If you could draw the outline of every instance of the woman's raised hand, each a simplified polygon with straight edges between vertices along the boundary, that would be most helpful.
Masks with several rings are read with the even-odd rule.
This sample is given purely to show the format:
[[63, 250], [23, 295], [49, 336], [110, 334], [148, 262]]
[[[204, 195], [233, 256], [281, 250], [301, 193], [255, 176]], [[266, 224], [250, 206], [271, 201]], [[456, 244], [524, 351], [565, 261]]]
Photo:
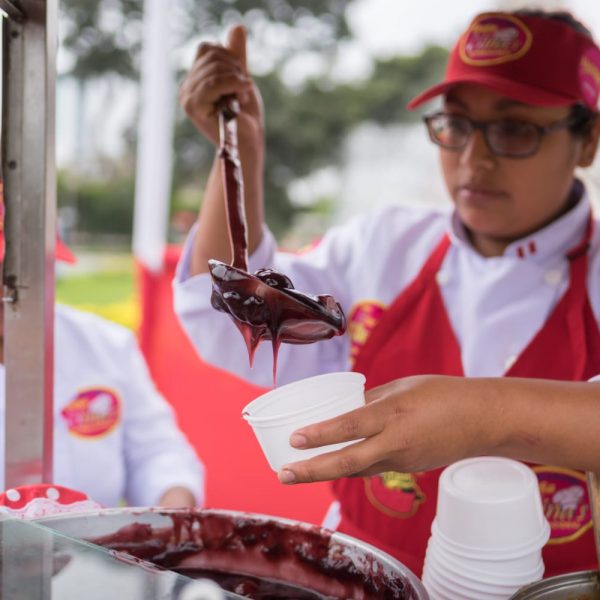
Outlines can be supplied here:
[[263, 132], [263, 110], [260, 95], [248, 73], [246, 57], [246, 32], [242, 26], [235, 26], [229, 32], [227, 44], [223, 46], [217, 44], [203, 43], [199, 46], [194, 63], [181, 85], [179, 94], [180, 104], [199, 131], [215, 145], [219, 143], [218, 119], [216, 105], [219, 99], [227, 95], [235, 95], [240, 105], [240, 111], [238, 117], [238, 137], [240, 146], [262, 144]]

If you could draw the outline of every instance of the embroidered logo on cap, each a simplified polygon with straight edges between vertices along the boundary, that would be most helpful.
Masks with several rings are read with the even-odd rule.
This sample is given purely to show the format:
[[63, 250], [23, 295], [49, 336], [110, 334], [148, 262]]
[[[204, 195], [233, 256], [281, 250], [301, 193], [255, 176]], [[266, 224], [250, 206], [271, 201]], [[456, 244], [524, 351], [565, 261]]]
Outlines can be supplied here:
[[79, 437], [94, 438], [108, 434], [119, 424], [121, 412], [121, 402], [115, 391], [105, 388], [93, 388], [80, 391], [74, 399], [61, 411], [61, 415], [65, 419], [70, 433]]
[[462, 37], [459, 50], [461, 59], [467, 64], [477, 66], [485, 66], [501, 64], [521, 58], [530, 49], [532, 41], [532, 35], [529, 29], [519, 18], [509, 15], [489, 13], [477, 17], [472, 23], [467, 31]]
[[579, 538], [592, 527], [592, 520], [585, 475], [577, 471], [558, 467], [539, 466], [532, 468], [538, 478], [545, 515], [551, 527], [551, 536], [548, 544], [560, 544], [574, 541]]
[[587, 106], [592, 109], [596, 109], [600, 88], [600, 51], [596, 48], [590, 48], [582, 56], [579, 67], [579, 80], [583, 98]]

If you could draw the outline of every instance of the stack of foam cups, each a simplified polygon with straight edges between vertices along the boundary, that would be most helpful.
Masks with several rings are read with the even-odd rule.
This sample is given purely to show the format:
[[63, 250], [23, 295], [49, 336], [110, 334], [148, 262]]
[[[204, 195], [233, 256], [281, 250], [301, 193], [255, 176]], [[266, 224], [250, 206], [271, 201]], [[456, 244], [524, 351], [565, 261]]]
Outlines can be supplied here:
[[495, 457], [481, 457], [461, 461], [446, 468], [440, 476], [437, 511], [427, 549], [423, 573], [423, 582], [433, 600], [500, 600], [509, 598], [522, 587], [542, 578], [544, 570], [541, 552], [550, 535], [550, 528], [543, 511], [537, 478], [529, 467], [516, 461]]
[[304, 450], [293, 448], [289, 443], [290, 436], [298, 428], [335, 417], [363, 406], [365, 402], [364, 394], [365, 376], [359, 373], [349, 372], [336, 372], [304, 379], [273, 389], [254, 400], [243, 409], [242, 416], [251, 426], [264, 453], [272, 469], [278, 472], [284, 464], [307, 459], [326, 452], [334, 451], [352, 442], [348, 442]]

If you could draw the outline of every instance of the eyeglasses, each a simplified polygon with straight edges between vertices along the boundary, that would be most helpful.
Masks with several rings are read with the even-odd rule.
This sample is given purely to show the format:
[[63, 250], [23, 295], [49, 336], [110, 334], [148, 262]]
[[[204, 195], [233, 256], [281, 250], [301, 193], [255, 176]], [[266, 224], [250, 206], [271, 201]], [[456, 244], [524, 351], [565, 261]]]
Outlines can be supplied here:
[[544, 127], [527, 121], [511, 120], [476, 121], [462, 115], [439, 112], [434, 114], [423, 117], [431, 140], [437, 145], [450, 150], [462, 150], [467, 144], [470, 137], [474, 130], [481, 130], [485, 141], [490, 151], [499, 156], [513, 158], [528, 158], [537, 152], [544, 136], [549, 133], [573, 125], [576, 120], [572, 116]]

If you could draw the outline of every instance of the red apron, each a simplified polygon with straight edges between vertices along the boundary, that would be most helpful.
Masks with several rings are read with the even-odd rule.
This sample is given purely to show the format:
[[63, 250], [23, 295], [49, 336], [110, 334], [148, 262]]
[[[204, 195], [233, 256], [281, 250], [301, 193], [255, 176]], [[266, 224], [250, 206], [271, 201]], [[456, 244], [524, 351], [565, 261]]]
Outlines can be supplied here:
[[[450, 243], [445, 235], [416, 278], [382, 315], [357, 356], [354, 369], [366, 375], [369, 389], [401, 377], [422, 374], [464, 375], [459, 344], [452, 329], [436, 279]], [[438, 470], [413, 474], [389, 472], [374, 477], [345, 479], [334, 482], [334, 493], [340, 502], [342, 517], [339, 530], [364, 540], [394, 555], [418, 575], [421, 571], [437, 500]], [[543, 326], [505, 375], [562, 380], [586, 380], [600, 373], [600, 332], [587, 295], [587, 256], [593, 223], [591, 219], [580, 244], [568, 253], [570, 268], [569, 287]], [[557, 467], [535, 466], [546, 513], [552, 527], [552, 536], [543, 553], [547, 576], [576, 570], [596, 568], [596, 561], [589, 502], [584, 473]]]

